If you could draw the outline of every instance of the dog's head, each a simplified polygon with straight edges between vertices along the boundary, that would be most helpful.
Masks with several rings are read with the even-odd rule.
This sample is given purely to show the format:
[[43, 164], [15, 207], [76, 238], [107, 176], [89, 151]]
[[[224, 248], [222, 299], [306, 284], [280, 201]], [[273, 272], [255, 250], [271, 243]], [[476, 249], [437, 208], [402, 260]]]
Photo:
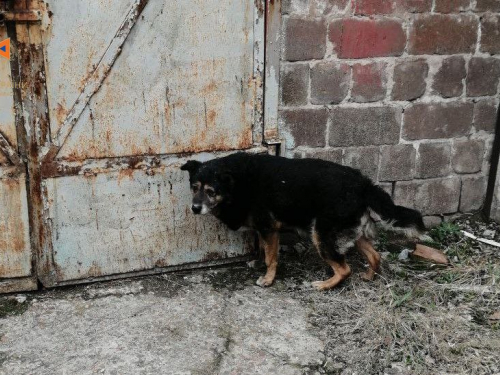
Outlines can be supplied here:
[[213, 213], [219, 207], [221, 203], [230, 201], [234, 183], [234, 179], [229, 171], [219, 170], [215, 164], [209, 162], [203, 163], [198, 161], [190, 160], [180, 167], [181, 170], [189, 171], [190, 185], [193, 196], [191, 210], [196, 214], [202, 214]]

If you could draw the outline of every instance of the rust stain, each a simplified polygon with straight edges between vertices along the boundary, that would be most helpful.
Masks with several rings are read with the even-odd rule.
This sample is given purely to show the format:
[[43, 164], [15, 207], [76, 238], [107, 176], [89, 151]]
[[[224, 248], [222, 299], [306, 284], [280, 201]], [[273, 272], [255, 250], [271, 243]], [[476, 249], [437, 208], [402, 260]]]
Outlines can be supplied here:
[[213, 80], [201, 90], [201, 94], [204, 96], [208, 95], [216, 91], [218, 87], [216, 82]]
[[62, 124], [66, 118], [67, 112], [67, 111], [61, 103], [57, 103], [57, 105], [55, 111], [56, 119], [58, 124]]
[[41, 174], [43, 178], [52, 178], [62, 176], [68, 176], [75, 175], [79, 174], [82, 170], [82, 166], [69, 166], [60, 164], [56, 162], [44, 162], [41, 166]]
[[217, 260], [223, 258], [225, 255], [221, 253], [215, 252], [209, 252], [200, 260], [203, 262], [207, 262]]
[[262, 17], [264, 13], [264, 6], [263, 1], [259, 0], [254, 0], [254, 3], [256, 8], [258, 12], [259, 17]]
[[121, 181], [126, 178], [130, 180], [133, 180], [133, 178], [135, 170], [133, 169], [123, 169], [119, 171], [117, 179], [117, 182], [120, 186]]
[[207, 113], [207, 126], [212, 127], [216, 126], [215, 125], [215, 120], [217, 116], [217, 114], [215, 110], [209, 110]]
[[91, 266], [87, 271], [85, 275], [85, 277], [95, 277], [103, 275], [101, 267], [94, 261]]
[[19, 179], [7, 178], [0, 181], [3, 186], [2, 190], [4, 197], [9, 197], [8, 202], [8, 206], [3, 209], [7, 216], [0, 220], [0, 251], [5, 252], [13, 252], [18, 253], [24, 251], [26, 248], [26, 244], [24, 240], [25, 233], [25, 227], [20, 214], [23, 212], [20, 192], [21, 188]]

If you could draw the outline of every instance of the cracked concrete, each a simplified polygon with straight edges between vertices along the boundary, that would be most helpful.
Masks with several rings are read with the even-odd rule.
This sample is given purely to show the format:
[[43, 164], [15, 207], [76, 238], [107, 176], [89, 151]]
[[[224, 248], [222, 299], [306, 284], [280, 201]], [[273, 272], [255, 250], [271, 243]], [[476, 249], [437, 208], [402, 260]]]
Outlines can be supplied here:
[[325, 361], [324, 344], [314, 333], [308, 322], [309, 308], [297, 300], [273, 290], [246, 284], [234, 290], [217, 288], [205, 281], [211, 275], [206, 273], [194, 273], [183, 278], [171, 275], [135, 280], [76, 287], [71, 289], [31, 295], [28, 299], [29, 306], [24, 313], [0, 319], [0, 374], [89, 374], [93, 373], [116, 374], [253, 374], [257, 373], [302, 374], [305, 368], [319, 367]]

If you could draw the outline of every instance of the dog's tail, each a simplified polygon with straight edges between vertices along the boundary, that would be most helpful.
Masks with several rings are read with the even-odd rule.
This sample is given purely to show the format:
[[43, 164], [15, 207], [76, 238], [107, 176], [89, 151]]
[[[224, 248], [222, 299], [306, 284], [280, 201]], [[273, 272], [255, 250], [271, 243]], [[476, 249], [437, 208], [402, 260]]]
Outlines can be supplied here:
[[423, 222], [422, 215], [417, 211], [406, 207], [395, 205], [388, 193], [378, 186], [371, 185], [367, 195], [368, 207], [380, 216], [382, 225], [386, 229], [398, 232], [401, 232], [410, 238], [425, 240], [429, 240], [429, 237], [425, 233], [425, 226]]

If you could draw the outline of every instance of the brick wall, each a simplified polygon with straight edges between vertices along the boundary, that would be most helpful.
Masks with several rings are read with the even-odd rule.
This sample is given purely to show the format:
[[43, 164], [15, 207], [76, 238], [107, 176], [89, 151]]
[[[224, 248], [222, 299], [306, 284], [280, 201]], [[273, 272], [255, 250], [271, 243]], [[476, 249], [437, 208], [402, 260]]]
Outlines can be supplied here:
[[488, 158], [492, 143], [496, 111], [499, 101], [500, 57], [500, 0], [283, 0], [283, 43], [280, 79], [280, 128], [285, 140], [285, 156], [322, 158], [358, 168], [389, 192], [397, 203], [418, 209], [425, 215], [427, 224], [437, 223], [446, 216], [478, 209], [483, 202], [489, 165]]

